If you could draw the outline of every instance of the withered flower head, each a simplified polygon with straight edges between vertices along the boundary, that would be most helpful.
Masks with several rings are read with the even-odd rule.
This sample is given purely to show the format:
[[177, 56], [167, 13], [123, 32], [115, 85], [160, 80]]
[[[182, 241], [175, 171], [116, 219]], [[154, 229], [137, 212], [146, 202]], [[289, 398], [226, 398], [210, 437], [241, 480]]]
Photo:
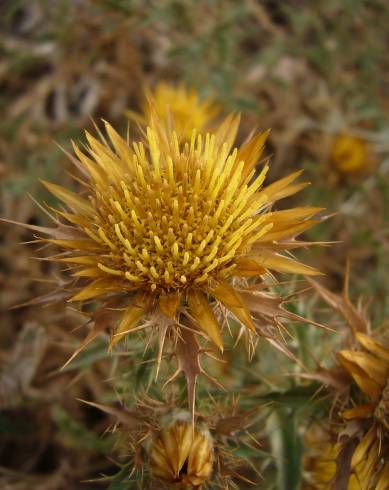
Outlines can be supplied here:
[[201, 99], [195, 89], [187, 89], [182, 84], [175, 86], [162, 82], [157, 84], [154, 90], [147, 90], [146, 97], [143, 106], [143, 116], [128, 110], [128, 116], [132, 119], [144, 124], [148, 124], [154, 111], [163, 121], [172, 116], [177, 134], [182, 140], [188, 141], [191, 139], [193, 128], [200, 132], [206, 131], [220, 110], [211, 98]]
[[[149, 313], [152, 320], [145, 327], [167, 325], [182, 329], [183, 317], [190, 321], [191, 328], [209, 339], [222, 350], [221, 326], [213, 307], [223, 308], [224, 315], [233, 315], [247, 331], [258, 332], [262, 325], [278, 325], [277, 317], [299, 318], [282, 308], [282, 301], [263, 292], [264, 286], [262, 276], [271, 270], [312, 275], [317, 274], [316, 269], [302, 264], [283, 254], [287, 250], [303, 246], [305, 242], [295, 241], [294, 237], [317, 222], [310, 218], [321, 208], [305, 207], [271, 211], [275, 201], [293, 194], [305, 187], [305, 183], [294, 183], [300, 172], [296, 172], [268, 186], [262, 187], [269, 167], [266, 162], [256, 174], [256, 169], [268, 132], [259, 133], [238, 149], [233, 146], [239, 123], [239, 116], [228, 116], [214, 133], [193, 133], [190, 142], [181, 142], [171, 122], [164, 123], [154, 112], [143, 141], [130, 142], [121, 138], [111, 125], [104, 123], [110, 142], [102, 136], [100, 141], [86, 132], [88, 144], [84, 152], [74, 144], [74, 150], [78, 159], [72, 158], [82, 175], [84, 191], [78, 194], [46, 181], [45, 186], [68, 207], [68, 212], [58, 210], [57, 228], [40, 230], [55, 237], [46, 239], [64, 250], [63, 254], [52, 259], [68, 264], [74, 277], [72, 301], [84, 302], [98, 298], [110, 298], [111, 303], [116, 298], [122, 302], [114, 307], [122, 312], [111, 341], [111, 347], [137, 326], [138, 322]], [[256, 323], [250, 310], [258, 317]]]
[[371, 150], [367, 142], [360, 138], [350, 134], [344, 133], [335, 138], [332, 145], [330, 157], [331, 163], [337, 171], [343, 174], [356, 174], [368, 172], [375, 164], [374, 158], [372, 157]]
[[[321, 476], [320, 482], [331, 484], [335, 488], [341, 488], [369, 490], [384, 490], [388, 488], [389, 476], [389, 349], [376, 340], [369, 332], [370, 328], [366, 308], [360, 303], [356, 308], [349, 299], [349, 265], [346, 270], [344, 291], [339, 296], [311, 279], [309, 281], [327, 303], [344, 317], [351, 334], [352, 348], [342, 350], [337, 353], [339, 364], [334, 370], [323, 370], [324, 376], [320, 372], [317, 379], [324, 379], [327, 385], [334, 387], [339, 406], [335, 423], [329, 426], [330, 441], [318, 441], [317, 448], [322, 455], [328, 454], [327, 463], [318, 455], [319, 467], [326, 471], [316, 472], [317, 477]], [[315, 448], [315, 444], [311, 442], [310, 447]], [[350, 376], [355, 383], [350, 383]], [[339, 372], [340, 367], [344, 373]], [[317, 488], [329, 488], [327, 486]]]
[[356, 472], [362, 483], [362, 488], [378, 490], [384, 490], [388, 488], [389, 476], [389, 349], [380, 344], [370, 336], [363, 333], [356, 333], [355, 336], [361, 347], [357, 350], [343, 350], [338, 353], [339, 360], [343, 366], [350, 374], [360, 390], [355, 397], [354, 406], [343, 411], [341, 415], [347, 424], [353, 424], [358, 427], [356, 434], [359, 441], [353, 453], [351, 461], [351, 469]]
[[166, 483], [180, 487], [185, 487], [190, 486], [197, 487], [208, 481], [212, 473], [213, 455], [213, 444], [211, 436], [207, 429], [200, 430], [192, 425], [189, 421], [177, 418], [177, 420], [169, 426], [161, 430], [158, 436], [152, 443], [149, 452], [150, 467], [151, 473], [154, 477]]

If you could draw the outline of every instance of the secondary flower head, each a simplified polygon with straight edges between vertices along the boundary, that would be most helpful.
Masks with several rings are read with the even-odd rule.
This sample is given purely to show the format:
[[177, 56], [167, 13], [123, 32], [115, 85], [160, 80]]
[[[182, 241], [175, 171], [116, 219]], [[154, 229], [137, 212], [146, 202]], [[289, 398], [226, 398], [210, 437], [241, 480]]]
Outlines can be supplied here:
[[[105, 123], [109, 141], [101, 135], [100, 140], [87, 133], [88, 146], [83, 151], [74, 144], [74, 150], [78, 159], [72, 158], [82, 175], [84, 193], [77, 194], [57, 185], [45, 182], [46, 187], [67, 205], [68, 211], [58, 210], [58, 228], [42, 230], [55, 238], [47, 239], [64, 250], [63, 254], [52, 259], [68, 264], [74, 277], [72, 301], [84, 302], [97, 298], [109, 301], [107, 310], [122, 313], [113, 331], [111, 347], [128, 334], [148, 313], [150, 321], [143, 326], [160, 328], [159, 342], [162, 348], [166, 336], [182, 328], [184, 323], [199, 334], [206, 337], [222, 350], [223, 344], [219, 318], [233, 315], [247, 332], [259, 332], [264, 328], [266, 337], [271, 338], [270, 326], [279, 327], [277, 317], [301, 320], [281, 307], [283, 301], [265, 294], [262, 276], [270, 270], [293, 273], [318, 274], [314, 268], [301, 264], [283, 253], [306, 244], [293, 238], [317, 222], [310, 218], [321, 209], [309, 207], [272, 211], [273, 203], [304, 188], [306, 184], [294, 182], [301, 172], [296, 172], [268, 186], [262, 187], [269, 167], [263, 162], [260, 171], [256, 170], [268, 132], [259, 133], [238, 149], [233, 147], [240, 117], [231, 115], [212, 133], [198, 133], [194, 130], [189, 142], [181, 141], [170, 121], [164, 122], [151, 110], [150, 124], [142, 141], [124, 141], [109, 123]], [[98, 327], [86, 338], [88, 343], [98, 332]], [[185, 350], [175, 336], [177, 349]]]
[[[337, 413], [335, 423], [328, 429], [332, 431], [330, 442], [318, 443], [317, 448], [322, 455], [327, 453], [332, 465], [318, 465], [327, 470], [327, 482], [332, 484], [334, 488], [338, 485], [349, 489], [374, 490], [386, 490], [389, 479], [389, 348], [376, 340], [370, 332], [370, 324], [365, 306], [360, 302], [356, 308], [349, 299], [349, 267], [347, 267], [345, 284], [342, 295], [337, 295], [320, 284], [310, 279], [312, 285], [326, 302], [343, 316], [349, 329], [352, 343], [349, 348], [339, 351], [337, 357], [339, 364], [335, 369], [322, 369], [317, 379], [326, 380], [326, 384], [334, 389], [334, 402], [339, 408], [331, 413]], [[350, 384], [350, 377], [355, 382]], [[326, 476], [323, 470], [322, 477]], [[324, 482], [323, 477], [319, 482]]]
[[310, 482], [316, 484], [311, 488], [326, 489], [342, 481], [348, 490], [386, 490], [389, 477], [389, 350], [365, 333], [355, 331], [355, 337], [359, 345], [355, 350], [341, 350], [337, 356], [342, 366], [355, 382], [356, 386], [352, 386], [348, 397], [342, 404], [338, 419], [333, 427], [328, 426], [326, 431], [314, 426], [308, 431], [307, 444], [309, 451], [305, 464]]
[[209, 98], [201, 100], [195, 89], [186, 89], [184, 85], [174, 86], [163, 82], [156, 85], [155, 89], [147, 91], [145, 101], [143, 105], [143, 117], [130, 111], [127, 113], [130, 117], [147, 125], [152, 117], [152, 113], [156, 112], [163, 121], [170, 117], [174, 120], [175, 130], [180, 138], [187, 141], [191, 139], [193, 128], [198, 131], [203, 132], [208, 129], [212, 121], [218, 113], [219, 110], [215, 103]]
[[371, 154], [371, 150], [367, 142], [360, 138], [346, 133], [339, 135], [334, 139], [331, 150], [330, 159], [333, 166], [339, 172], [343, 174], [356, 174], [365, 172], [370, 170], [374, 164], [374, 161]]
[[351, 468], [354, 472], [356, 468], [364, 485], [362, 488], [378, 490], [386, 490], [389, 479], [389, 349], [379, 343], [370, 336], [362, 333], [356, 333], [356, 338], [361, 346], [356, 350], [344, 350], [339, 352], [338, 359], [354, 380], [360, 391], [356, 393], [353, 406], [343, 411], [342, 416], [346, 424], [353, 424], [358, 427], [357, 436], [358, 442], [352, 455]]

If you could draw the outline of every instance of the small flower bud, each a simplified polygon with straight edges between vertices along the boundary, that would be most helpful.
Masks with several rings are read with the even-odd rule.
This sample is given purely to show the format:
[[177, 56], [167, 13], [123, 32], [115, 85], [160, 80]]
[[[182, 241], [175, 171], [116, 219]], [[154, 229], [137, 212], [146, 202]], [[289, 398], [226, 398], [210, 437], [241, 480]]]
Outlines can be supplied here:
[[199, 486], [208, 480], [212, 472], [213, 454], [213, 445], [211, 436], [208, 431], [193, 429], [191, 422], [180, 420], [176, 420], [173, 424], [168, 427], [162, 429], [158, 436], [153, 442], [150, 449], [150, 469], [153, 476], [167, 483], [174, 484], [178, 486]]
[[363, 173], [370, 170], [374, 165], [374, 163], [368, 143], [360, 138], [347, 134], [337, 136], [333, 143], [330, 156], [332, 165], [336, 168], [337, 171], [343, 174], [354, 174]]

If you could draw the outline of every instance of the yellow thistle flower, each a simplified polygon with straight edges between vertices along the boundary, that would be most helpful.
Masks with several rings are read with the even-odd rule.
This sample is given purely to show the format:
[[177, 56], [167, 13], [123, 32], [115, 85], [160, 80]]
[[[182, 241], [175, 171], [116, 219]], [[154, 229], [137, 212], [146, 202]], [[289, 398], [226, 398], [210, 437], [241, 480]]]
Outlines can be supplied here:
[[209, 480], [212, 472], [213, 458], [213, 444], [211, 436], [208, 430], [201, 430], [193, 428], [192, 424], [187, 421], [178, 419], [169, 427], [162, 429], [157, 439], [153, 441], [149, 452], [150, 466], [151, 473], [153, 477], [167, 483], [181, 488], [189, 486], [198, 487]]
[[[107, 301], [93, 316], [95, 325], [72, 358], [104, 329], [110, 326], [113, 332], [110, 348], [129, 333], [147, 328], [156, 329], [159, 345], [158, 367], [166, 338], [172, 340], [177, 353], [180, 369], [189, 377], [189, 368], [182, 356], [192, 355], [193, 377], [202, 372], [194, 356], [200, 353], [196, 340], [190, 337], [191, 351], [178, 340], [189, 336], [188, 328], [209, 339], [222, 351], [223, 344], [219, 319], [233, 316], [248, 334], [263, 334], [268, 341], [285, 352], [286, 348], [274, 339], [281, 325], [279, 318], [301, 321], [301, 317], [282, 308], [283, 300], [267, 293], [263, 276], [271, 270], [284, 273], [319, 274], [316, 269], [300, 263], [283, 253], [308, 244], [294, 238], [317, 222], [312, 217], [320, 208], [304, 207], [272, 211], [274, 202], [302, 190], [307, 184], [294, 182], [301, 172], [296, 172], [268, 186], [262, 187], [269, 168], [266, 162], [256, 175], [256, 166], [261, 157], [268, 131], [259, 133], [238, 149], [233, 147], [240, 117], [231, 115], [212, 133], [205, 134], [193, 132], [190, 142], [181, 142], [176, 131], [169, 123], [164, 124], [154, 112], [144, 140], [130, 143], [120, 137], [110, 124], [104, 123], [110, 142], [101, 135], [101, 141], [86, 132], [88, 144], [84, 152], [74, 145], [77, 158], [71, 157], [82, 176], [83, 192], [79, 194], [45, 181], [45, 185], [69, 210], [56, 210], [56, 228], [27, 227], [52, 236], [45, 240], [63, 249], [63, 253], [51, 259], [69, 265], [74, 281], [64, 289], [71, 301], [86, 302], [97, 298]], [[106, 316], [112, 314], [119, 316], [117, 323]]]
[[183, 85], [175, 86], [164, 83], [158, 83], [154, 91], [146, 91], [146, 99], [143, 106], [143, 117], [131, 111], [126, 112], [129, 117], [147, 125], [151, 118], [154, 110], [162, 120], [167, 120], [170, 116], [173, 118], [176, 132], [181, 139], [188, 141], [191, 139], [193, 128], [202, 133], [209, 128], [210, 124], [220, 110], [210, 98], [200, 100], [198, 93], [193, 89], [186, 89]]
[[355, 350], [343, 350], [338, 353], [338, 358], [340, 362], [353, 378], [364, 396], [358, 398], [358, 402], [351, 408], [342, 411], [342, 417], [346, 423], [357, 423], [361, 429], [358, 433], [359, 442], [354, 451], [351, 462], [352, 469], [358, 468], [358, 474], [363, 489], [372, 490], [387, 490], [389, 480], [389, 350], [371, 337], [363, 333], [356, 333], [355, 336], [362, 348]]
[[369, 145], [363, 139], [346, 133], [338, 136], [334, 139], [331, 150], [330, 157], [331, 162], [334, 168], [341, 173], [346, 174], [356, 174], [365, 172], [370, 170], [374, 163]]

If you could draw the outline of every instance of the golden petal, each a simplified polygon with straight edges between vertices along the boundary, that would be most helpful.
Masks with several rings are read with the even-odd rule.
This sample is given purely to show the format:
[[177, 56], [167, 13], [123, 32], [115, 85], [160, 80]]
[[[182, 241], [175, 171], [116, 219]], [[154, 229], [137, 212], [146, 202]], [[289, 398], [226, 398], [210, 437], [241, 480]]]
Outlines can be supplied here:
[[44, 180], [41, 180], [42, 184], [54, 195], [59, 199], [65, 203], [68, 207], [77, 213], [80, 213], [89, 216], [93, 216], [94, 212], [93, 208], [88, 201], [81, 198], [75, 193], [68, 190], [58, 185], [48, 182]]
[[220, 326], [206, 297], [202, 292], [196, 289], [188, 292], [187, 297], [189, 307], [198, 327], [208, 336], [221, 351], [223, 351], [223, 343], [220, 331]]
[[88, 255], [87, 256], [69, 257], [59, 258], [55, 258], [52, 260], [58, 262], [71, 263], [85, 265], [92, 265], [96, 264], [101, 260], [101, 256], [96, 256]]
[[[89, 152], [100, 157], [108, 157], [108, 159], [112, 159], [115, 156], [111, 149], [108, 145], [101, 142], [87, 131], [85, 131], [85, 135], [92, 151]], [[99, 163], [103, 163], [102, 166], [105, 171], [109, 170], [104, 164], [102, 159]]]
[[292, 223], [296, 224], [299, 221], [307, 219], [324, 210], [324, 208], [319, 207], [307, 206], [302, 207], [298, 207], [279, 211], [275, 211], [271, 213], [271, 220], [278, 224], [284, 224], [289, 225]]
[[345, 359], [357, 365], [371, 378], [379, 385], [382, 387], [384, 387], [386, 383], [388, 375], [388, 366], [387, 362], [376, 358], [369, 354], [365, 352], [357, 351], [350, 351], [344, 350], [339, 352], [343, 359]]
[[260, 158], [266, 141], [270, 132], [270, 128], [256, 135], [241, 147], [238, 152], [236, 162], [242, 161], [244, 162], [244, 166], [242, 174], [242, 180], [246, 179], [250, 174], [253, 169], [258, 162]]
[[100, 168], [80, 150], [78, 146], [72, 141], [73, 150], [77, 156], [80, 161], [86, 168], [91, 177], [97, 185], [103, 186], [106, 185], [106, 181], [104, 180], [104, 176]]
[[374, 354], [379, 358], [383, 360], [387, 363], [389, 370], [389, 349], [388, 349], [368, 335], [358, 332], [357, 331], [356, 337], [359, 342], [362, 346], [373, 354]]
[[382, 389], [373, 379], [369, 377], [367, 373], [359, 366], [348, 357], [344, 355], [344, 352], [350, 352], [348, 351], [339, 351], [337, 354], [338, 359], [346, 370], [348, 371], [360, 388], [360, 389], [374, 400], [379, 400], [382, 390]]
[[77, 271], [72, 274], [75, 277], [98, 277], [102, 275], [100, 269], [96, 267], [87, 267]]
[[280, 229], [277, 227], [277, 223], [274, 223], [273, 229], [268, 233], [262, 237], [259, 238], [256, 243], [261, 244], [261, 242], [268, 242], [296, 236], [302, 233], [306, 230], [319, 223], [319, 220], [308, 220], [301, 223], [291, 225]]
[[131, 162], [134, 155], [130, 148], [126, 142], [112, 126], [106, 121], [104, 121], [105, 127], [109, 137], [118, 155], [122, 158]]
[[211, 287], [210, 291], [212, 295], [222, 303], [250, 330], [255, 331], [255, 326], [252, 319], [250, 312], [247, 308], [242, 297], [234, 288], [223, 281], [218, 281]]
[[89, 239], [45, 239], [45, 241], [66, 249], [70, 249], [88, 252], [95, 252], [101, 248], [95, 244], [96, 243]]
[[163, 314], [167, 316], [169, 318], [175, 318], [176, 312], [178, 307], [180, 303], [181, 296], [177, 293], [173, 294], [162, 294], [159, 299], [159, 306]]
[[295, 194], [306, 188], [311, 183], [305, 182], [302, 183], [294, 184], [286, 187], [282, 190], [278, 192], [277, 191], [276, 198], [273, 200], [280, 200]]
[[232, 147], [236, 137], [240, 122], [240, 114], [229, 114], [223, 121], [218, 128], [215, 133], [216, 144], [222, 146], [225, 142], [227, 145], [227, 151], [229, 152]]
[[255, 255], [251, 257], [252, 260], [256, 260], [258, 264], [268, 269], [275, 270], [279, 272], [299, 274], [310, 275], [321, 275], [321, 272], [316, 269], [312, 267], [298, 262], [288, 257], [283, 256], [278, 254], [273, 254], [265, 250], [256, 250]]
[[[303, 170], [299, 170], [271, 184], [266, 187], [258, 194], [262, 193], [267, 195], [270, 202], [273, 202], [279, 199], [282, 194], [284, 190], [294, 186], [289, 185], [300, 176]], [[297, 184], [297, 186], [301, 186], [303, 184]]]
[[48, 207], [50, 209], [65, 219], [70, 223], [80, 226], [82, 228], [86, 227], [90, 224], [90, 220], [81, 215], [61, 211], [52, 207]]
[[370, 378], [365, 377], [367, 376], [360, 376], [357, 374], [353, 374], [353, 377], [356, 382], [361, 389], [375, 401], [379, 400], [380, 396], [381, 396], [382, 390], [380, 386], [373, 380]]
[[135, 327], [138, 322], [149, 310], [152, 304], [153, 300], [153, 296], [151, 295], [138, 294], [132, 299], [132, 303], [125, 311], [121, 320], [119, 324], [114, 331], [114, 335], [109, 345], [109, 351], [115, 345], [124, 337], [128, 334], [131, 329]]
[[70, 301], [82, 301], [89, 300], [107, 293], [109, 291], [115, 290], [113, 282], [109, 280], [103, 279], [97, 279], [85, 287], [70, 299]]
[[241, 257], [235, 260], [236, 267], [233, 272], [233, 274], [239, 277], [256, 277], [261, 275], [265, 273], [266, 269], [259, 264], [255, 260], [245, 257]]

